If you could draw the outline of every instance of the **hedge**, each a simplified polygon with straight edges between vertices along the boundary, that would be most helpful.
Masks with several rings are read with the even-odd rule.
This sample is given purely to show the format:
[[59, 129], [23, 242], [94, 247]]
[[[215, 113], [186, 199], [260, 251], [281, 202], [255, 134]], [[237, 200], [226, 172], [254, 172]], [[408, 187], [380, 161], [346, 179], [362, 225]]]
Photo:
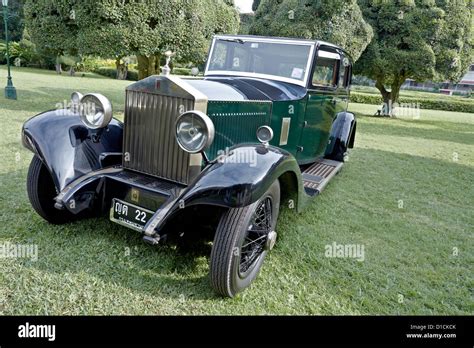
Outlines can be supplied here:
[[191, 75], [191, 69], [186, 68], [182, 68], [176, 67], [172, 69], [172, 74], [181, 75], [187, 75], [185, 76]]
[[[419, 107], [422, 109], [429, 109], [450, 111], [461, 112], [474, 113], [474, 102], [469, 100], [464, 101], [454, 100], [446, 100], [426, 98], [406, 97], [399, 97], [399, 104], [414, 104], [419, 103]], [[382, 105], [383, 101], [382, 96], [374, 94], [355, 92], [352, 91], [350, 95], [350, 101], [356, 103], [360, 103], [378, 105]]]
[[[94, 72], [101, 75], [115, 79], [116, 77], [116, 69], [111, 67], [101, 67], [94, 69]], [[177, 67], [172, 70], [173, 75], [174, 74], [179, 75], [191, 75], [191, 69], [185, 68], [179, 68]], [[129, 70], [127, 76], [127, 80], [136, 81], [138, 81], [138, 71], [133, 70]]]
[[[107, 67], [100, 67], [94, 70], [95, 73], [108, 77], [115, 79], [117, 75], [117, 72], [115, 68]], [[138, 81], [138, 71], [132, 70], [128, 70], [127, 76], [127, 80], [134, 81]]]

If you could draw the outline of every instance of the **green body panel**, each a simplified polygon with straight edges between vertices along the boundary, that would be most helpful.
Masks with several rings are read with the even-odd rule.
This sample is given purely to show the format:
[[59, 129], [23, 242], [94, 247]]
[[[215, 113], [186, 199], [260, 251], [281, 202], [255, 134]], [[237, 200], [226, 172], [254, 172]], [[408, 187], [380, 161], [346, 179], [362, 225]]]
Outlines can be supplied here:
[[306, 100], [306, 105], [303, 120], [301, 124], [299, 142], [300, 150], [296, 154], [296, 158], [300, 164], [305, 164], [310, 163], [323, 156], [330, 141], [330, 133], [333, 122], [337, 114], [347, 110], [348, 93], [345, 89], [341, 88], [337, 90], [309, 90]]
[[212, 160], [221, 152], [235, 145], [249, 143], [259, 143], [255, 133], [259, 127], [263, 125], [269, 125], [272, 112], [272, 101], [208, 101], [207, 113], [213, 122], [215, 129], [215, 135], [214, 142], [206, 152], [207, 157]]
[[319, 93], [312, 93], [308, 95], [305, 115], [304, 119], [306, 123], [305, 127], [302, 127], [300, 135], [300, 145], [303, 149], [297, 155], [297, 160], [302, 163], [308, 163], [323, 155], [325, 151], [332, 123], [335, 116], [335, 106], [333, 103], [333, 94], [331, 93], [317, 92]]
[[[297, 152], [297, 148], [299, 145], [301, 135], [301, 131], [304, 121], [306, 105], [306, 97], [302, 98], [303, 99], [292, 101], [279, 101], [273, 102], [272, 116], [270, 126], [274, 132], [274, 137], [270, 144], [281, 148], [289, 152], [296, 157]], [[289, 130], [287, 143], [284, 145], [281, 143], [282, 127], [283, 118], [290, 118]]]
[[[341, 112], [347, 111], [349, 97], [348, 96], [348, 92], [342, 88], [340, 88], [337, 93], [334, 97], [336, 102], [335, 105], [335, 115], [339, 114]], [[333, 143], [337, 139], [335, 139], [334, 135], [330, 135], [327, 144], [325, 155], [328, 154], [329, 150], [333, 148]]]
[[[341, 88], [337, 90], [308, 90], [308, 94], [301, 99], [286, 101], [208, 101], [207, 113], [215, 125], [215, 138], [213, 144], [205, 153], [211, 160], [234, 145], [250, 143], [259, 143], [255, 133], [260, 126], [268, 125], [272, 128], [274, 135], [271, 145], [282, 148], [295, 156], [299, 164], [305, 164], [313, 162], [324, 155], [328, 144], [331, 140], [330, 133], [332, 124], [337, 114], [347, 109], [348, 90]], [[284, 119], [290, 119], [288, 137], [285, 144], [282, 140], [282, 125]]]

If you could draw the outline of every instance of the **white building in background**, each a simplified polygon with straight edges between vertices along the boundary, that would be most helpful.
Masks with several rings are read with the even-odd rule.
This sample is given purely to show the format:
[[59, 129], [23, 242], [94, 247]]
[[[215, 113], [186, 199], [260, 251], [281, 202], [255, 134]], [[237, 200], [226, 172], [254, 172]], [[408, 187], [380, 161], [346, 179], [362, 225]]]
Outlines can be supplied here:
[[430, 81], [424, 82], [418, 82], [408, 78], [401, 88], [406, 89], [432, 91], [438, 88], [440, 93], [449, 94], [449, 95], [456, 94], [466, 94], [474, 92], [474, 64], [472, 64], [467, 73], [463, 77], [460, 82], [456, 84], [448, 81], [440, 83], [435, 83]]

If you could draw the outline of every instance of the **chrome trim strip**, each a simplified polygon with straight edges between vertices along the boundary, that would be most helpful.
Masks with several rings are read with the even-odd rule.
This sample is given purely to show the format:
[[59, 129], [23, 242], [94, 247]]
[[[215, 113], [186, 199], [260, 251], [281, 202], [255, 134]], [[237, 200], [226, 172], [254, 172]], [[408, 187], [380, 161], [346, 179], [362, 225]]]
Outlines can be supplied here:
[[291, 119], [290, 117], [283, 117], [282, 120], [281, 132], [280, 137], [279, 146], [286, 145], [287, 145], [288, 141], [290, 127]]

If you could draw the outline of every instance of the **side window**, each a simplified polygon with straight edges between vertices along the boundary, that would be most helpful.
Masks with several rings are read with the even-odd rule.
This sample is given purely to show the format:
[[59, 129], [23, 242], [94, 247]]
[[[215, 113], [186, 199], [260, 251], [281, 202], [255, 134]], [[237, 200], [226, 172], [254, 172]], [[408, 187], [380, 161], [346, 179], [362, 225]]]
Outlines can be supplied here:
[[346, 87], [346, 78], [348, 70], [348, 67], [344, 67], [344, 64], [341, 64], [339, 74], [339, 79], [338, 86], [341, 87]]
[[333, 87], [337, 86], [339, 77], [338, 75], [339, 55], [324, 51], [320, 51], [316, 60], [316, 65], [313, 72], [312, 81], [313, 86]]
[[351, 65], [346, 65], [348, 66], [344, 67], [341, 65], [340, 72], [339, 86], [345, 88], [349, 86], [351, 82]]
[[349, 65], [346, 69], [345, 85], [343, 86], [347, 87], [351, 85], [352, 79], [352, 65]]

